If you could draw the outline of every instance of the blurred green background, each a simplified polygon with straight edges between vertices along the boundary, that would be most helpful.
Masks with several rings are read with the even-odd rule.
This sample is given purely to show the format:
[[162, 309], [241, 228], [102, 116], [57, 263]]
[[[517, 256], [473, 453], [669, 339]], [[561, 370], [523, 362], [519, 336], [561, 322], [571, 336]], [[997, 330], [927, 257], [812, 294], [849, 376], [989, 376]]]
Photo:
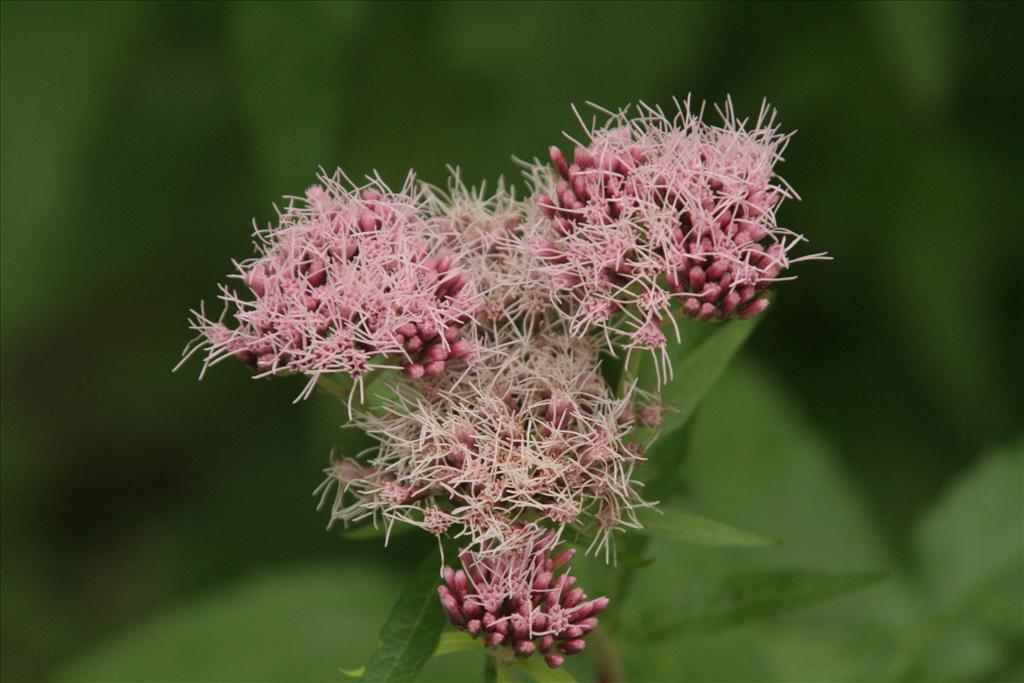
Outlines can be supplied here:
[[[781, 171], [805, 199], [785, 207], [780, 217], [836, 261], [804, 264], [701, 413], [685, 496], [693, 509], [785, 539], [787, 545], [761, 554], [664, 546], [630, 609], [674, 610], [732, 568], [775, 565], [891, 571], [886, 584], [780, 620], [628, 650], [635, 680], [1020, 680], [1024, 648], [1021, 622], [1022, 450], [1024, 192], [1024, 9], [1018, 4], [389, 4], [2, 3], [2, 105], [2, 675], [4, 679], [338, 680], [337, 667], [362, 664], [414, 548], [345, 541], [328, 532], [310, 494], [334, 444], [346, 448], [340, 408], [322, 397], [292, 406], [301, 380], [252, 383], [240, 365], [224, 364], [197, 383], [198, 363], [170, 374], [185, 341], [187, 309], [212, 298], [232, 259], [249, 255], [251, 220], [271, 220], [274, 200], [307, 188], [318, 165], [398, 181], [410, 166], [429, 182], [444, 183], [446, 164], [459, 164], [467, 181], [519, 178], [509, 156], [534, 157], [576, 126], [569, 103], [670, 102], [674, 94], [719, 101], [731, 93], [740, 112], [755, 113], [763, 96], [779, 108], [784, 128], [798, 130]], [[441, 680], [477, 674], [456, 655], [426, 674]]]

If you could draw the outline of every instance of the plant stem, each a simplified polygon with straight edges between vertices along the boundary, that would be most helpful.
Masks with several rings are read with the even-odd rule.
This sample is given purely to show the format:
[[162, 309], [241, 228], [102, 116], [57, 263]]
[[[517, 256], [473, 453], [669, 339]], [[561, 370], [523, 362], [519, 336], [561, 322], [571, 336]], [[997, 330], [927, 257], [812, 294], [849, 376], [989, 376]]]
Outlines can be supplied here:
[[598, 630], [594, 632], [590, 637], [595, 647], [595, 657], [597, 668], [597, 683], [626, 683], [625, 673], [619, 651], [607, 636]]
[[352, 385], [351, 379], [347, 375], [343, 375], [340, 379], [336, 379], [332, 376], [322, 375], [317, 379], [317, 386], [330, 394], [340, 398], [347, 398]]
[[485, 652], [484, 655], [485, 659], [484, 666], [484, 683], [496, 683], [497, 679], [497, 663], [494, 657], [489, 653]]
[[[321, 375], [317, 380], [317, 386], [332, 395], [347, 401], [359, 397], [352, 395], [352, 391], [356, 391], [354, 380], [348, 375], [343, 373], [338, 373], [334, 375]], [[361, 378], [363, 385], [364, 393], [369, 387], [378, 377], [382, 373], [383, 368], [376, 368], [364, 374]]]

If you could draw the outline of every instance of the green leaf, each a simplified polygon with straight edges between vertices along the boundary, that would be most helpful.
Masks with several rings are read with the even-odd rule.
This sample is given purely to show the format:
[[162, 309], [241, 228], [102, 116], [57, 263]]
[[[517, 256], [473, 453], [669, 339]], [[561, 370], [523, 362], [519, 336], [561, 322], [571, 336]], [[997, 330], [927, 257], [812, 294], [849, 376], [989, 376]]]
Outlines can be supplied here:
[[444, 615], [439, 605], [435, 590], [439, 577], [439, 563], [435, 552], [431, 550], [424, 559], [401, 593], [380, 633], [380, 642], [367, 664], [364, 680], [374, 683], [410, 683], [435, 650], [444, 624]]
[[238, 581], [210, 595], [188, 600], [161, 614], [129, 626], [122, 635], [109, 640], [65, 666], [51, 678], [55, 680], [92, 681], [244, 681], [264, 680], [319, 681], [338, 679], [337, 662], [358, 662], [374, 646], [374, 635], [366, 627], [387, 615], [379, 596], [391, 594], [400, 586], [399, 576], [383, 567], [350, 561], [341, 566], [311, 566], [263, 573]]
[[483, 645], [482, 641], [471, 638], [468, 634], [462, 631], [450, 631], [441, 635], [436, 648], [433, 653], [434, 657], [465, 651], [483, 650]]
[[619, 385], [623, 370], [624, 353], [614, 357], [607, 353], [600, 353], [600, 371], [606, 385], [610, 390], [615, 391]]
[[[633, 587], [637, 571], [653, 565], [655, 559], [647, 553], [652, 537], [646, 533], [638, 531], [616, 537], [617, 557], [623, 558], [611, 573], [608, 595], [614, 603], [623, 603]], [[680, 452], [673, 457], [650, 458], [645, 467], [647, 471], [645, 497], [656, 498], [669, 491], [686, 453], [689, 449], [693, 430], [689, 426], [678, 429], [681, 443]], [[606, 619], [610, 628], [614, 630], [618, 627], [621, 614], [620, 610], [613, 610]]]
[[1019, 579], [1024, 572], [1024, 508], [1019, 486], [1024, 474], [1024, 442], [988, 454], [957, 479], [922, 522], [917, 537], [918, 565], [922, 570], [927, 608], [893, 655], [886, 675], [893, 680], [926, 680], [954, 676], [965, 681], [991, 677], [991, 673], [1019, 660], [1019, 644], [1024, 636], [1024, 618], [1020, 607], [1024, 602], [1024, 586]]
[[[451, 631], [442, 634], [431, 656], [436, 657], [461, 652], [483, 650], [483, 643], [470, 637], [467, 633], [460, 631]], [[349, 669], [339, 669], [344, 675], [354, 678], [364, 677], [367, 666]]]
[[514, 679], [511, 673], [511, 666], [507, 663], [501, 660], [496, 660], [495, 683], [513, 683]]
[[841, 573], [801, 569], [782, 569], [735, 574], [726, 578], [712, 598], [705, 604], [692, 608], [689, 614], [680, 619], [641, 631], [640, 640], [649, 640], [671, 635], [683, 630], [699, 629], [705, 631], [723, 629], [754, 621], [772, 618], [822, 602], [829, 599], [857, 591], [877, 583], [889, 575], [884, 571]]
[[521, 662], [521, 669], [536, 683], [575, 683], [575, 679], [562, 667], [553, 669], [549, 667], [543, 657], [538, 655], [527, 658]]
[[679, 540], [698, 545], [729, 547], [757, 547], [781, 545], [781, 540], [762, 536], [730, 526], [726, 524], [681, 511], [672, 507], [663, 507], [659, 510], [645, 511], [641, 518], [645, 532], [652, 537]]
[[[747, 321], [733, 320], [722, 325], [691, 349], [686, 343], [669, 347], [675, 372], [672, 379], [661, 388], [661, 399], [666, 408], [664, 419], [657, 439], [646, 451], [647, 462], [638, 474], [645, 483], [644, 496], [649, 500], [661, 500], [675, 492], [678, 473], [685, 459], [682, 455], [689, 450], [692, 431], [687, 429], [699, 405], [708, 394], [738, 351], [749, 337], [762, 316]], [[653, 376], [653, 362], [647, 357], [642, 368], [641, 384], [650, 384]], [[686, 329], [686, 335], [697, 336], [695, 332]]]
[[1010, 562], [1020, 563], [1024, 550], [1024, 499], [1021, 495], [1021, 483], [1024, 478], [1024, 442], [1018, 442], [1009, 447], [987, 455], [953, 484], [922, 523], [917, 540], [917, 549], [925, 575], [926, 583], [938, 606], [948, 606], [997, 574]]
[[[632, 637], [633, 624], [661, 625], [696, 614], [692, 607], [707, 604], [726, 576], [763, 568], [766, 561], [777, 567], [812, 567], [837, 571], [897, 567], [875, 529], [875, 521], [861, 491], [850, 479], [839, 452], [801, 410], [799, 401], [774, 374], [742, 353], [738, 353], [688, 426], [693, 429], [693, 445], [675, 486], [689, 510], [750, 530], [785, 537], [785, 544], [768, 552], [763, 549], [732, 550], [652, 538], [646, 553], [657, 557], [657, 562], [640, 573], [625, 603], [599, 588], [588, 576], [579, 579], [591, 592], [614, 598], [607, 617], [621, 613], [619, 635]], [[812, 609], [793, 612], [779, 622], [754, 622], [740, 628], [702, 633], [697, 623], [671, 638], [646, 645], [637, 641], [621, 651], [630, 680], [651, 681], [748, 680], [889, 680], [881, 669], [894, 644], [891, 637], [913, 613], [915, 597], [905, 581], [891, 580], [859, 593], [853, 598], [820, 603]]]
[[393, 372], [377, 372], [366, 384], [364, 389], [365, 407], [375, 412], [380, 412], [389, 402], [394, 401], [397, 397], [392, 384], [398, 380]]
[[[668, 409], [661, 427], [661, 434], [666, 438], [686, 424], [697, 407], [717, 381], [731, 360], [753, 332], [762, 316], [758, 316], [750, 320], [733, 320], [723, 324], [690, 352], [685, 346], [670, 346], [670, 354], [673, 365], [673, 378], [661, 387], [661, 399]], [[653, 370], [653, 364], [650, 358], [646, 358], [644, 364], [644, 383], [649, 385]]]

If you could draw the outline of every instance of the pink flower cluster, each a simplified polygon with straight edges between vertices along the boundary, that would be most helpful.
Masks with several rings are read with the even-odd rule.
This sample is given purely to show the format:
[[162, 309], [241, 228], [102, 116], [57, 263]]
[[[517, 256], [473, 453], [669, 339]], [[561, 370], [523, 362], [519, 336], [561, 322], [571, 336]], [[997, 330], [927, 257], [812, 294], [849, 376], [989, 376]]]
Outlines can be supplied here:
[[488, 196], [484, 188], [467, 188], [455, 174], [446, 193], [434, 190], [435, 205], [447, 207], [442, 215], [449, 233], [456, 236], [457, 243], [452, 247], [462, 255], [460, 263], [464, 270], [473, 274], [473, 280], [480, 297], [476, 318], [477, 324], [486, 327], [494, 325], [513, 325], [520, 320], [534, 322], [543, 320], [552, 310], [552, 292], [549, 279], [536, 259], [532, 258], [521, 235], [524, 223], [534, 219], [533, 204], [517, 200], [512, 192], [500, 181], [495, 192]]
[[585, 650], [585, 636], [598, 626], [597, 616], [608, 604], [608, 598], [589, 599], [582, 589], [575, 586], [576, 579], [566, 571], [560, 571], [574, 556], [576, 550], [570, 549], [554, 554], [557, 543], [555, 533], [524, 528], [521, 546], [496, 552], [463, 552], [460, 556], [462, 569], [443, 568], [444, 583], [437, 589], [442, 606], [452, 625], [476, 638], [482, 636], [487, 648], [508, 647], [518, 658], [526, 658], [539, 651], [552, 669], [561, 666], [565, 657]]
[[358, 187], [339, 171], [290, 201], [276, 225], [256, 232], [256, 256], [235, 265], [241, 292], [222, 285], [223, 314], [212, 320], [201, 306], [190, 322], [199, 335], [184, 354], [203, 353], [205, 368], [233, 355], [254, 369], [257, 377], [295, 373], [309, 376], [305, 398], [323, 375], [346, 374], [361, 388], [368, 371], [389, 368], [405, 371], [371, 388], [371, 401], [356, 413], [352, 424], [379, 440], [379, 447], [333, 462], [317, 492], [322, 506], [332, 497], [331, 522], [412, 525], [462, 542], [461, 569], [444, 568], [440, 602], [453, 625], [523, 658], [540, 651], [552, 668], [582, 649], [608, 599], [589, 600], [565, 567], [575, 551], [555, 552], [564, 531], [593, 540], [587, 550], [613, 556], [612, 532], [640, 527], [636, 512], [645, 505], [633, 472], [646, 453], [636, 428], [658, 428], [665, 407], [635, 385], [633, 376], [611, 388], [601, 375], [601, 351], [653, 349], [659, 378], [670, 375], [664, 326], [682, 316], [706, 321], [755, 316], [769, 304], [762, 293], [796, 262], [824, 255], [790, 256], [803, 237], [777, 224], [776, 212], [783, 199], [796, 195], [774, 172], [788, 140], [766, 107], [751, 126], [726, 104], [720, 125], [710, 125], [686, 101], [671, 116], [647, 105], [607, 114], [605, 123], [587, 125], [569, 160], [557, 146], [550, 149], [551, 164], [527, 165], [533, 194], [521, 201], [501, 182], [493, 193], [464, 186], [456, 171], [446, 191], [421, 184], [410, 174], [400, 191], [392, 191], [377, 177]]
[[735, 116], [730, 103], [721, 112], [722, 126], [706, 124], [686, 101], [671, 118], [658, 109], [641, 105], [636, 117], [625, 110], [611, 114], [605, 124], [586, 127], [587, 141], [576, 144], [571, 165], [558, 147], [550, 148], [552, 168], [538, 163], [531, 171], [539, 205], [547, 219], [528, 226], [531, 246], [557, 292], [560, 308], [574, 335], [597, 328], [631, 348], [656, 349], [666, 346], [663, 322], [670, 318], [673, 300], [679, 300], [684, 315], [702, 320], [751, 317], [764, 310], [769, 301], [758, 295], [797, 259], [789, 258], [790, 249], [804, 238], [778, 225], [774, 213], [782, 199], [796, 195], [773, 173], [789, 137], [778, 132], [773, 112], [765, 107], [752, 127]]
[[[441, 373], [451, 361], [467, 358], [473, 347], [459, 336], [463, 326], [472, 319], [478, 302], [466, 275], [453, 265], [458, 256], [449, 246], [458, 242], [445, 233], [445, 224], [432, 214], [426, 194], [410, 174], [402, 190], [393, 192], [378, 179], [358, 188], [338, 172], [310, 188], [303, 199], [293, 199], [275, 227], [256, 232], [258, 256], [238, 264], [236, 277], [248, 291], [247, 296], [222, 286], [225, 311], [218, 320], [209, 319], [201, 309], [193, 314], [192, 326], [201, 336], [189, 352], [204, 350], [206, 367], [232, 355], [254, 368], [258, 377], [290, 372], [312, 377], [303, 395], [308, 395], [320, 374], [343, 373], [358, 379], [370, 369], [398, 363], [413, 377]], [[230, 311], [234, 326], [223, 321]]]
[[634, 426], [633, 394], [613, 398], [598, 373], [597, 350], [592, 341], [551, 334], [525, 335], [507, 332], [512, 338], [495, 341], [490, 357], [480, 358], [469, 373], [444, 375], [427, 382], [400, 381], [392, 385], [394, 396], [381, 415], [368, 411], [357, 415], [353, 424], [379, 439], [381, 447], [365, 466], [346, 459], [328, 469], [322, 495], [337, 487], [332, 518], [351, 523], [367, 519], [412, 524], [435, 534], [467, 538], [471, 546], [499, 549], [516, 544], [517, 530], [524, 522], [598, 530], [593, 546], [610, 553], [610, 535], [614, 530], [639, 526], [634, 511], [643, 504], [631, 471], [643, 458], [643, 447], [627, 439]]

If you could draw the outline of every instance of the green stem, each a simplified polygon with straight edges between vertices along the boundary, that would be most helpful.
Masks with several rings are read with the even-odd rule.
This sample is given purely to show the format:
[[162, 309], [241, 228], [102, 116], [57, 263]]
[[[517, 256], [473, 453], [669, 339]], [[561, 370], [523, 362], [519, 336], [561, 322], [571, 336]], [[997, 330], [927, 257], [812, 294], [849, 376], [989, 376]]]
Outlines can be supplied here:
[[595, 647], [595, 657], [597, 669], [597, 683], [626, 683], [626, 677], [620, 654], [617, 648], [603, 631], [596, 630], [590, 637]]
[[[317, 381], [317, 386], [332, 395], [342, 399], [348, 403], [352, 391], [355, 390], [353, 378], [345, 373], [337, 373], [333, 375], [321, 375]], [[362, 375], [363, 391], [366, 392], [374, 381], [383, 373], [383, 368], [376, 368]]]
[[497, 663], [494, 657], [485, 651], [484, 655], [485, 659], [484, 666], [484, 683], [497, 683]]
[[332, 376], [322, 375], [317, 379], [317, 387], [334, 396], [347, 400], [352, 384], [352, 379], [347, 375], [341, 374]]

